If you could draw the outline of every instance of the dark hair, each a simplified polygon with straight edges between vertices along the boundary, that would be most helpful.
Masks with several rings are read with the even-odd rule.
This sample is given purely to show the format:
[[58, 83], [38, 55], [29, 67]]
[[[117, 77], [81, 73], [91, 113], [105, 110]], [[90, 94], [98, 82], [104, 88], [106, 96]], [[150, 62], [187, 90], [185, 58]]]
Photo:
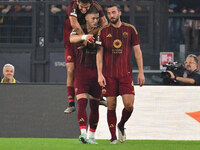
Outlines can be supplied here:
[[193, 57], [195, 62], [198, 64], [198, 57], [197, 56], [193, 54], [189, 54], [187, 57], [187, 58], [192, 57]]
[[89, 14], [95, 14], [99, 13], [98, 9], [96, 7], [92, 5], [88, 11], [87, 11], [86, 15]]
[[119, 4], [115, 3], [112, 4], [107, 6], [107, 8], [116, 7], [117, 7], [118, 11], [121, 11], [121, 8]]
[[91, 5], [93, 0], [79, 0], [77, 1], [85, 4], [86, 4], [90, 3]]

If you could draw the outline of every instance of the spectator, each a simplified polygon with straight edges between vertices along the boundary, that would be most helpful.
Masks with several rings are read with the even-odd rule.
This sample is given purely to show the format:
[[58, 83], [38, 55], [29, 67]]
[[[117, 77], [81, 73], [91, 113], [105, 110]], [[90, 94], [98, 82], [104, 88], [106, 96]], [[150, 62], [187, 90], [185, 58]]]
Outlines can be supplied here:
[[[54, 5], [54, 4], [50, 6], [50, 13], [51, 11], [50, 20], [51, 23], [50, 24], [49, 33], [53, 33], [49, 35], [50, 41], [51, 42], [61, 42], [62, 40], [63, 31], [62, 28], [63, 30], [64, 17], [65, 13], [63, 13], [67, 11], [67, 6], [65, 5]], [[60, 1], [66, 1], [64, 0], [57, 0]]]
[[[0, 17], [0, 35], [1, 35], [0, 39], [0, 43], [10, 42], [10, 38], [11, 34], [10, 29], [8, 26], [10, 21], [10, 17], [6, 16], [4, 15], [8, 13], [9, 13], [11, 9], [11, 5], [0, 5], [0, 13], [4, 14], [1, 16]], [[14, 0], [8, 0], [6, 1], [10, 1], [10, 2]]]
[[[198, 50], [199, 44], [199, 36], [200, 24], [200, 20], [194, 19], [196, 18], [187, 17], [186, 22], [185, 20], [184, 31], [184, 41], [185, 39], [186, 50]], [[198, 13], [200, 12], [199, 10], [200, 8], [200, 1], [198, 0], [192, 0], [194, 1], [189, 0], [185, 0], [182, 2], [184, 5], [182, 9], [182, 13], [186, 14], [187, 13], [191, 14]]]
[[[182, 17], [175, 17], [171, 16], [173, 17], [169, 17], [168, 22], [169, 39], [169, 43], [170, 43], [169, 47], [170, 49], [174, 49], [178, 50], [179, 49], [179, 45], [185, 43], [183, 42], [184, 40], [184, 34], [183, 36], [184, 30], [184, 25], [185, 19]], [[183, 7], [181, 2], [179, 1], [181, 0], [169, 0], [168, 8], [168, 12], [171, 14], [178, 13], [182, 13], [182, 7]]]
[[[31, 29], [32, 17], [28, 15], [26, 17], [24, 16], [15, 16], [13, 17], [13, 21], [15, 25], [16, 26], [13, 26], [14, 31], [13, 29], [12, 35], [14, 36], [14, 41], [12, 42], [17, 43], [31, 43], [31, 37], [32, 27]], [[32, 10], [32, 5], [28, 5], [26, 4], [24, 5], [15, 5], [14, 8], [14, 12], [18, 13], [22, 12], [25, 13], [30, 13]], [[14, 0], [17, 2], [30, 2], [34, 0], [32, 0]], [[18, 28], [15, 27], [18, 26]]]
[[175, 76], [172, 71], [166, 71], [169, 72], [171, 76], [170, 78], [177, 82], [179, 83], [177, 84], [192, 85], [200, 85], [200, 73], [198, 69], [198, 58], [197, 56], [193, 54], [189, 54], [186, 59], [185, 64], [184, 62], [186, 71], [184, 72], [183, 77]]
[[5, 64], [3, 68], [3, 78], [1, 79], [1, 83], [19, 83], [19, 81], [17, 81], [14, 77], [14, 73], [15, 69], [13, 65], [11, 64]]

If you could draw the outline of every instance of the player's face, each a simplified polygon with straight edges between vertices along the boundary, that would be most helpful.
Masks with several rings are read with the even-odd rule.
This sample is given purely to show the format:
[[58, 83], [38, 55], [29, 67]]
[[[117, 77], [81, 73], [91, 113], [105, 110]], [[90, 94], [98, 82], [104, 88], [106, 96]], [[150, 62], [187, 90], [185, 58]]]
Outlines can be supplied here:
[[3, 71], [4, 78], [12, 80], [11, 79], [13, 78], [14, 74], [14, 69], [12, 67], [9, 66], [5, 67], [5, 69]]
[[91, 4], [89, 3], [86, 4], [81, 2], [77, 2], [78, 7], [82, 14], [85, 14], [90, 8]]
[[99, 14], [98, 13], [96, 14], [88, 14], [86, 17], [86, 21], [88, 25], [92, 28], [94, 28], [98, 26], [99, 20]]
[[114, 7], [107, 8], [107, 15], [111, 23], [116, 24], [118, 22], [121, 15], [121, 11], [118, 10], [117, 7], [114, 6]]
[[184, 65], [185, 63], [185, 67], [187, 71], [192, 72], [197, 69], [197, 64], [194, 59], [193, 57], [188, 57], [185, 62]]

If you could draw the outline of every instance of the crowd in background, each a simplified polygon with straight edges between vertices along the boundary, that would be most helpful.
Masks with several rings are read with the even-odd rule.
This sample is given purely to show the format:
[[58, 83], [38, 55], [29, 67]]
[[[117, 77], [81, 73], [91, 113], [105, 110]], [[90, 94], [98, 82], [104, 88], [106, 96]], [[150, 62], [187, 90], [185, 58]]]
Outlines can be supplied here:
[[168, 11], [169, 13], [169, 18], [168, 23], [169, 21], [169, 27], [168, 31], [169, 35], [169, 39], [170, 49], [174, 48], [179, 49], [179, 45], [181, 44], [185, 44], [185, 50], [188, 51], [196, 51], [199, 49], [199, 45], [200, 17], [198, 14], [200, 14], [200, 1], [198, 0], [169, 0], [169, 7]]
[[[199, 47], [199, 41], [200, 19], [198, 15], [200, 12], [200, 0], [169, 0], [169, 18], [168, 22], [169, 24], [168, 28], [169, 38], [169, 49], [179, 49], [179, 44], [185, 44], [185, 49], [188, 50], [197, 51]], [[32, 24], [33, 26], [32, 17], [32, 5], [4, 5], [0, 4], [0, 43], [32, 43]], [[65, 13], [67, 9], [67, 5], [63, 5], [59, 4], [60, 5], [49, 5], [49, 32], [51, 32], [50, 36], [48, 41], [54, 43], [58, 42], [62, 42], [62, 28], [65, 17]], [[4, 0], [4, 2], [34, 2], [38, 0]], [[130, 7], [125, 3], [122, 7], [122, 11], [125, 13], [130, 13]], [[142, 11], [145, 9], [150, 9], [147, 7], [143, 8], [139, 5], [135, 7], [137, 11]], [[130, 0], [101, 0], [104, 1], [121, 1], [125, 2]], [[128, 18], [124, 18], [126, 22], [129, 22]], [[57, 0], [60, 1], [68, 1], [66, 0]], [[107, 6], [103, 6], [105, 10]], [[177, 17], [176, 14], [180, 14]], [[143, 1], [141, 0], [135, 0], [138, 1]], [[37, 1], [43, 1], [39, 0]], [[197, 14], [197, 16], [194, 15]]]
[[[9, 5], [3, 5], [3, 3], [0, 6], [0, 43], [32, 43], [32, 39], [33, 31], [32, 26], [33, 28], [33, 13], [32, 15], [33, 9], [33, 3], [30, 3], [30, 5], [23, 5], [21, 4], [17, 5], [13, 4]], [[55, 4], [57, 3], [46, 6], [49, 8], [48, 17], [49, 15], [49, 32], [52, 34], [49, 34], [48, 41], [51, 43], [55, 43], [62, 42], [62, 30], [63, 24], [65, 17], [65, 13], [67, 10], [67, 5], [61, 4]], [[126, 2], [130, 0], [102, 0], [102, 2], [110, 1], [114, 2], [115, 1], [121, 1], [125, 4], [121, 5], [122, 12], [126, 14], [130, 13], [130, 8], [126, 3]], [[2, 2], [35, 2], [42, 1], [44, 0], [3, 0]], [[140, 12], [143, 11], [150, 9], [147, 7], [136, 6], [136, 11]], [[122, 15], [122, 20], [130, 23], [129, 16], [130, 15], [124, 15], [123, 17]], [[68, 3], [68, 0], [58, 0], [55, 2], [63, 2], [67, 1]], [[106, 6], [102, 6], [104, 10], [105, 12], [106, 10]], [[55, 1], [53, 0], [47, 0], [45, 1], [50, 2]], [[134, 0], [137, 1], [143, 1], [141, 0]]]

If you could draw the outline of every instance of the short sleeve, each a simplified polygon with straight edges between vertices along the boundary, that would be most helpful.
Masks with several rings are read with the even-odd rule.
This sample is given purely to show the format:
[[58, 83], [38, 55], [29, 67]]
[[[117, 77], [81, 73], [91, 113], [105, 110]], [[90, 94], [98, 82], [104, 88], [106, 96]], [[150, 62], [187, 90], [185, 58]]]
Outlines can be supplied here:
[[132, 37], [132, 45], [134, 46], [140, 44], [140, 41], [138, 33], [135, 27], [134, 26], [130, 26], [131, 30], [130, 30], [132, 34], [131, 33]]
[[76, 10], [77, 6], [76, 3], [72, 2], [68, 5], [68, 6], [66, 14], [68, 16], [72, 16], [77, 17], [77, 8]]

